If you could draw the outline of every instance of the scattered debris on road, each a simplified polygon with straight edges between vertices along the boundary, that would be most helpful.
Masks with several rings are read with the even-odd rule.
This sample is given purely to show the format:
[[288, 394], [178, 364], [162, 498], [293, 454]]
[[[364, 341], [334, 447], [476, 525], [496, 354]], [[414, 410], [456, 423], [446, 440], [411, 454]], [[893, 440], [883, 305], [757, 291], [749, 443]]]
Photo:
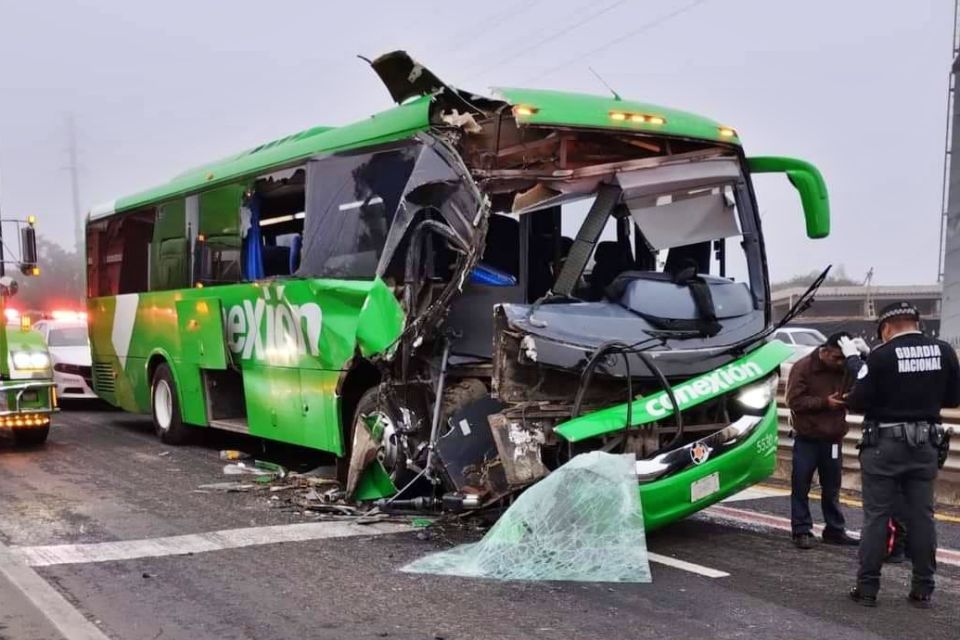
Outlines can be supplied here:
[[234, 461], [247, 460], [252, 458], [251, 454], [236, 450], [221, 450], [219, 456], [222, 461]]

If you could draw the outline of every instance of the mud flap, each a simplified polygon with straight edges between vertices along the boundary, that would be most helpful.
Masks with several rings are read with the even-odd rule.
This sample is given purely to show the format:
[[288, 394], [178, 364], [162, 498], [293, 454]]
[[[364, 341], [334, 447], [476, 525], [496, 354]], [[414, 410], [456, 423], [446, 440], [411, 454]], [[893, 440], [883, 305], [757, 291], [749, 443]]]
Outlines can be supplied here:
[[353, 498], [358, 501], [371, 501], [383, 498], [389, 498], [397, 493], [397, 488], [380, 462], [376, 461], [368, 467], [363, 473], [357, 485]]

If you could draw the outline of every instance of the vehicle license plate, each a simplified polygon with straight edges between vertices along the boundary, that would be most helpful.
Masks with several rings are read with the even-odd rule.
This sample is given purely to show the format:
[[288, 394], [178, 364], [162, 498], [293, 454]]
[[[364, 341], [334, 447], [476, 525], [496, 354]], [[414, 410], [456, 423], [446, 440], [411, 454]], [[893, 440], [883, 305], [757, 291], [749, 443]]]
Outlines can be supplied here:
[[715, 472], [695, 481], [691, 485], [691, 502], [696, 502], [718, 491], [720, 486], [719, 479], [719, 472]]

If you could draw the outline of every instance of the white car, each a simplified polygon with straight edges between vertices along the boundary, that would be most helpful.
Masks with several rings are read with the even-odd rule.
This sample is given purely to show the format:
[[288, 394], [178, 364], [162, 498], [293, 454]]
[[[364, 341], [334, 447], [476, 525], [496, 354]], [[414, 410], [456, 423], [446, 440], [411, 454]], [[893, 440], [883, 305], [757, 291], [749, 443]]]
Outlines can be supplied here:
[[796, 327], [784, 327], [779, 329], [772, 334], [772, 339], [781, 341], [794, 348], [794, 355], [787, 361], [792, 363], [809, 354], [816, 348], [826, 343], [827, 337], [818, 330], [810, 328]]
[[789, 377], [790, 372], [794, 363], [825, 343], [827, 337], [817, 329], [798, 327], [782, 327], [772, 334], [771, 338], [783, 342], [794, 349], [794, 353], [781, 365], [781, 384], [785, 385]]
[[58, 397], [69, 399], [92, 399], [97, 397], [92, 388], [92, 362], [86, 322], [80, 319], [72, 320], [40, 320], [34, 326], [45, 338], [53, 366], [54, 376]]

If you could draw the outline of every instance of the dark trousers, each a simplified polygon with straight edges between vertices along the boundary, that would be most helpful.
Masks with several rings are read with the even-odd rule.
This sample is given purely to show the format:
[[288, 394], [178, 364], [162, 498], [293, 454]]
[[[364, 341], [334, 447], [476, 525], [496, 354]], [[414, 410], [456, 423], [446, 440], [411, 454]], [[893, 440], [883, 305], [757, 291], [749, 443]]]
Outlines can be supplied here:
[[839, 449], [841, 445], [837, 444], [837, 457], [833, 457], [834, 443], [798, 436], [794, 438], [792, 463], [791, 522], [793, 535], [811, 534], [813, 522], [809, 506], [809, 493], [814, 471], [818, 472], [821, 485], [821, 504], [824, 517], [826, 530], [837, 534], [845, 532], [845, 521], [839, 503], [842, 472], [842, 455]]
[[887, 549], [888, 519], [894, 516], [904, 519], [907, 530], [907, 552], [913, 564], [912, 588], [917, 593], [928, 594], [933, 591], [936, 566], [936, 533], [934, 517], [934, 481], [938, 472], [936, 448], [928, 444], [913, 448], [902, 440], [882, 436], [875, 446], [863, 449], [860, 455], [862, 482], [864, 520], [859, 551], [860, 564], [857, 579], [862, 592], [874, 596], [879, 590], [881, 570]]

